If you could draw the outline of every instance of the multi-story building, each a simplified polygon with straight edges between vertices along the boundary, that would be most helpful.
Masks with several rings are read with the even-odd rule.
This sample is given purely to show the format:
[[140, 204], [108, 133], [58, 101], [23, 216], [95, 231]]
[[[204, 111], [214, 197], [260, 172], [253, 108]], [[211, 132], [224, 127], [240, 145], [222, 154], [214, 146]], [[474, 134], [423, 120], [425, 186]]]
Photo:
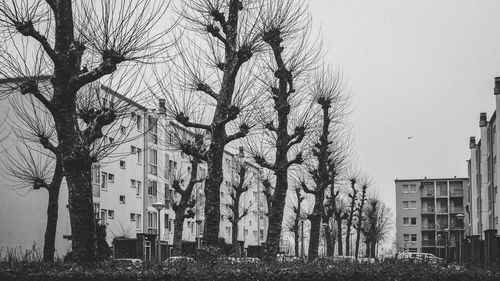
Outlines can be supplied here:
[[[178, 198], [172, 187], [173, 179], [180, 180], [181, 187], [185, 186], [189, 180], [191, 165], [189, 157], [180, 151], [175, 144], [176, 138], [194, 138], [194, 133], [183, 128], [167, 118], [161, 109], [149, 109], [103, 86], [96, 101], [101, 108], [126, 107], [126, 113], [121, 120], [103, 131], [104, 136], [95, 149], [106, 154], [92, 168], [93, 200], [96, 216], [102, 224], [106, 224], [108, 244], [115, 238], [134, 238], [139, 234], [159, 234], [162, 245], [172, 245], [175, 214], [171, 206]], [[221, 219], [219, 236], [228, 243], [232, 243], [231, 234], [232, 230], [228, 218], [231, 214], [227, 212], [227, 205], [231, 203], [231, 186], [238, 181], [237, 166], [244, 161], [248, 169], [246, 183], [249, 187], [240, 200], [241, 209], [248, 208], [248, 214], [239, 223], [239, 241], [244, 241], [245, 248], [251, 245], [260, 245], [264, 240], [267, 232], [266, 201], [262, 193], [260, 169], [245, 161], [243, 148], [236, 154], [226, 151], [224, 155], [224, 181], [221, 187]], [[37, 206], [38, 211], [17, 214], [15, 219], [11, 216], [2, 216], [2, 227], [7, 226], [9, 230], [0, 234], [0, 246], [30, 248], [34, 241], [43, 246], [43, 224], [36, 224], [37, 230], [29, 231], [30, 221], [45, 222], [46, 199], [42, 196], [35, 196], [34, 192], [22, 197], [16, 195], [8, 185], [9, 180], [4, 173], [0, 173], [0, 183], [4, 184], [2, 193], [8, 193], [5, 202], [18, 202], [18, 205]], [[183, 240], [193, 242], [203, 237], [204, 205], [204, 182], [196, 183], [192, 196], [196, 203], [194, 209], [195, 217], [185, 219], [183, 230]], [[60, 196], [58, 230], [56, 237], [57, 252], [62, 256], [69, 250], [71, 235], [67, 205], [67, 189], [64, 182]], [[201, 163], [198, 167], [199, 178], [205, 178], [207, 173], [206, 163]], [[1, 100], [0, 107], [5, 112], [12, 111], [7, 100]], [[157, 202], [165, 203], [167, 207], [158, 212], [152, 205]], [[11, 204], [0, 204], [0, 213], [7, 214], [13, 210], [3, 209]], [[16, 141], [7, 139], [2, 144], [13, 143]], [[24, 228], [18, 227], [16, 222], [22, 221]], [[1, 80], [0, 85], [4, 85], [11, 80]]]
[[[486, 113], [481, 113], [479, 123], [481, 139], [476, 142], [476, 137], [470, 137], [469, 147], [471, 155], [468, 161], [468, 166], [470, 191], [468, 195], [471, 202], [468, 208], [471, 221], [470, 230], [467, 235], [477, 235], [481, 238], [485, 237], [485, 231], [490, 230], [494, 230], [498, 231], [500, 227], [498, 219], [498, 213], [500, 209], [500, 203], [497, 199], [497, 188], [499, 180], [499, 165], [497, 165], [497, 152], [500, 148], [497, 147], [500, 145], [496, 131], [498, 119], [496, 119], [496, 111], [488, 121]], [[496, 90], [497, 110], [500, 105], [500, 96]]]
[[445, 258], [447, 249], [450, 257], [454, 255], [454, 249], [459, 246], [456, 243], [466, 230], [468, 219], [464, 214], [467, 203], [467, 195], [468, 178], [451, 178], [429, 179], [426, 178], [422, 179], [395, 179], [396, 195], [396, 217], [397, 243], [400, 251], [420, 252], [431, 253]]

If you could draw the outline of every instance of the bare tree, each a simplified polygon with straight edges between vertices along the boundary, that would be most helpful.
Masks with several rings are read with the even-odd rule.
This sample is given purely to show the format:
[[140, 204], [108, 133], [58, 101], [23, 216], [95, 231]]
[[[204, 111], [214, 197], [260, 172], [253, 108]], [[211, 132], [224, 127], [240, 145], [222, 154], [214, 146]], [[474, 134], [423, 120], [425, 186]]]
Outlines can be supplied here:
[[278, 252], [285, 205], [285, 200], [288, 188], [288, 171], [292, 166], [303, 163], [303, 155], [299, 148], [307, 134], [312, 111], [306, 108], [300, 108], [300, 101], [303, 105], [305, 95], [300, 95], [306, 87], [300, 83], [305, 82], [307, 74], [313, 67], [319, 54], [318, 49], [309, 41], [310, 31], [310, 19], [305, 5], [296, 1], [282, 0], [269, 2], [265, 12], [262, 16], [262, 37], [266, 47], [265, 73], [259, 77], [267, 92], [266, 101], [274, 104], [274, 108], [268, 110], [264, 108], [259, 114], [263, 128], [265, 140], [256, 140], [251, 145], [255, 162], [260, 166], [273, 172], [275, 177], [274, 186], [266, 189], [274, 191], [268, 200], [269, 224], [266, 247], [268, 248], [266, 252], [268, 258], [274, 258]]
[[232, 190], [231, 194], [231, 204], [228, 205], [232, 213], [228, 218], [232, 225], [232, 240], [233, 250], [235, 254], [241, 255], [241, 248], [238, 243], [238, 229], [239, 231], [238, 225], [241, 220], [248, 214], [250, 206], [242, 206], [240, 203], [241, 195], [246, 192], [247, 192], [250, 186], [248, 179], [248, 164], [244, 162], [240, 162], [237, 166], [238, 180], [235, 184], [234, 181], [231, 186]]
[[358, 190], [356, 185], [358, 181], [359, 173], [355, 168], [351, 168], [347, 176], [350, 183], [350, 188], [352, 192], [348, 193], [349, 203], [348, 215], [346, 223], [346, 237], [345, 235], [346, 245], [345, 250], [348, 255], [351, 251], [351, 247], [350, 242], [351, 230], [353, 223], [354, 219], [356, 202], [358, 197]]
[[[135, 62], [152, 62], [154, 58], [160, 57], [168, 46], [162, 41], [168, 30], [152, 28], [164, 17], [168, 6], [168, 2], [147, 0], [133, 1], [117, 1], [105, 0], [96, 8], [93, 1], [57, 1], [53, 0], [15, 1], [1, 0], [0, 5], [0, 33], [2, 37], [12, 39], [4, 42], [0, 55], [0, 76], [20, 79], [16, 80], [14, 90], [24, 95], [32, 95], [53, 117], [58, 144], [53, 146], [61, 156], [63, 171], [69, 190], [69, 206], [72, 234], [72, 247], [75, 260], [82, 262], [89, 262], [95, 259], [95, 226], [92, 199], [91, 174], [91, 165], [94, 161], [89, 148], [97, 141], [103, 138], [103, 128], [113, 123], [117, 117], [116, 110], [109, 108], [105, 110], [94, 110], [91, 114], [81, 115], [77, 108], [79, 92], [84, 86], [115, 72], [119, 66], [128, 61], [130, 67]], [[51, 91], [42, 92], [40, 75], [50, 74]], [[32, 48], [31, 42], [39, 48]]]
[[332, 154], [333, 143], [338, 141], [337, 138], [341, 135], [337, 135], [345, 117], [347, 105], [346, 98], [343, 91], [341, 78], [338, 72], [334, 72], [328, 69], [324, 68], [316, 75], [316, 79], [312, 79], [312, 93], [314, 101], [318, 107], [320, 119], [317, 123], [319, 127], [317, 138], [312, 149], [313, 161], [309, 168], [309, 173], [314, 183], [312, 189], [303, 181], [302, 186], [305, 192], [314, 196], [313, 212], [308, 217], [311, 222], [311, 231], [309, 245], [309, 259], [313, 260], [318, 257], [318, 250], [320, 239], [320, 235], [321, 221], [326, 218], [326, 214], [324, 205], [325, 193], [329, 186], [332, 185], [329, 169], [334, 165]]
[[[343, 221], [348, 219], [349, 216], [348, 211], [347, 204], [343, 197], [339, 196], [341, 190], [337, 190], [334, 197], [331, 200], [335, 201], [332, 204], [333, 212], [333, 216], [337, 225], [337, 233], [338, 255], [341, 256], [343, 255], [343, 234], [342, 236], [343, 230]], [[347, 254], [347, 249], [346, 252]]]
[[391, 223], [392, 214], [391, 210], [382, 202], [378, 199], [374, 197], [368, 198], [364, 216], [365, 218], [362, 225], [362, 232], [365, 238], [368, 257], [374, 258], [378, 257], [376, 251], [378, 243], [383, 242], [389, 235], [392, 222]]
[[294, 252], [296, 257], [300, 256], [299, 248], [300, 230], [300, 224], [301, 220], [304, 216], [304, 211], [302, 207], [302, 203], [306, 197], [300, 193], [302, 188], [298, 187], [294, 189], [294, 196], [287, 196], [287, 205], [288, 209], [285, 213], [284, 224], [284, 230], [287, 231], [292, 232], [294, 237]]
[[182, 26], [184, 34], [177, 43], [179, 57], [165, 75], [157, 73], [156, 77], [160, 91], [167, 98], [167, 114], [185, 127], [203, 129], [208, 138], [206, 151], [201, 152], [193, 147], [184, 147], [183, 151], [206, 161], [208, 172], [205, 188], [206, 203], [205, 208], [206, 219], [204, 241], [207, 245], [217, 245], [218, 241], [220, 217], [220, 187], [223, 180], [223, 168], [222, 164], [224, 149], [231, 142], [246, 136], [253, 125], [252, 119], [246, 118], [251, 110], [252, 88], [250, 76], [252, 65], [248, 63], [259, 50], [257, 19], [262, 8], [261, 1], [247, 1], [231, 0], [227, 1], [211, 0], [183, 1], [185, 7], [178, 13], [185, 19]]
[[356, 232], [355, 257], [358, 258], [359, 248], [360, 244], [361, 234], [362, 225], [364, 217], [363, 215], [365, 202], [366, 202], [367, 190], [370, 185], [371, 185], [371, 181], [369, 178], [365, 178], [362, 183], [361, 186], [361, 194], [358, 202], [357, 203], [357, 225], [355, 226]]

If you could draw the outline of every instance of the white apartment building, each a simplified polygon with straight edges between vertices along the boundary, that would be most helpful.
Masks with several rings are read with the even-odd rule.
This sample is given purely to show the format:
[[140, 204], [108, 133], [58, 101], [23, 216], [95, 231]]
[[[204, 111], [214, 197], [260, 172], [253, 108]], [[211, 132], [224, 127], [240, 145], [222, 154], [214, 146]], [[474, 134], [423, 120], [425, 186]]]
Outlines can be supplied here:
[[[181, 179], [181, 186], [189, 181], [189, 174], [191, 167], [188, 156], [177, 150], [173, 144], [173, 134], [185, 134], [187, 138], [193, 134], [165, 117], [161, 110], [149, 109], [126, 98], [106, 87], [100, 87], [100, 102], [102, 107], [114, 107], [126, 105], [128, 114], [120, 121], [104, 130], [104, 136], [100, 144], [102, 148], [113, 147], [109, 154], [93, 166], [92, 173], [94, 209], [101, 223], [107, 226], [107, 239], [110, 246], [115, 237], [135, 238], [138, 233], [159, 233], [162, 243], [172, 245], [175, 214], [172, 208], [172, 203], [177, 197], [171, 186], [173, 178]], [[21, 197], [11, 186], [5, 174], [0, 173], [1, 190], [0, 203], [0, 247], [13, 247], [31, 248], [34, 241], [41, 248], [43, 244], [43, 234], [45, 230], [47, 198], [43, 191], [32, 191]], [[266, 201], [262, 192], [260, 169], [249, 164], [248, 176], [249, 190], [241, 196], [240, 208], [249, 208], [248, 215], [239, 222], [239, 241], [244, 241], [244, 246], [259, 245], [265, 241], [267, 230]], [[244, 161], [243, 152], [236, 154], [226, 152], [224, 156], [224, 181], [221, 187], [221, 220], [219, 236], [231, 244], [231, 224], [228, 219], [227, 204], [231, 204], [231, 185], [238, 180], [236, 168], [239, 162]], [[203, 182], [196, 185], [192, 196], [196, 201], [194, 218], [186, 219], [184, 223], [183, 240], [195, 242], [198, 237], [203, 238], [204, 205]], [[64, 182], [60, 193], [59, 216], [56, 243], [57, 253], [62, 256], [70, 249], [71, 231], [67, 206], [68, 193]], [[0, 100], [0, 112], [12, 112], [8, 100]], [[158, 214], [157, 210], [151, 205], [156, 202], [166, 203], [167, 207]], [[205, 178], [207, 171], [206, 164], [202, 163], [199, 167], [198, 175]], [[13, 148], [15, 139], [9, 138], [3, 144]], [[19, 212], [21, 205], [28, 211]], [[10, 83], [8, 80], [1, 80], [0, 84]], [[116, 146], [110, 145], [117, 142], [121, 144]], [[158, 215], [161, 221], [158, 226]]]

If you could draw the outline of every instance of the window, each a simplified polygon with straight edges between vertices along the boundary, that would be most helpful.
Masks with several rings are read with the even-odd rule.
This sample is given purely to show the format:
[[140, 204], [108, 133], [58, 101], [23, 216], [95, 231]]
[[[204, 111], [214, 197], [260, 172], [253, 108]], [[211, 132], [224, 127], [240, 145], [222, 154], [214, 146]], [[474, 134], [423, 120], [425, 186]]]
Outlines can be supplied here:
[[132, 179], [131, 180], [131, 188], [136, 188], [136, 180]]
[[136, 229], [139, 230], [141, 229], [141, 214], [136, 214], [135, 218], [136, 224]]
[[103, 172], [101, 174], [101, 189], [105, 190], [107, 189], [107, 185], [108, 177], [107, 173]]
[[408, 209], [409, 207], [409, 201], [403, 201], [403, 207], [401, 208], [405, 209]]
[[157, 133], [157, 119], [151, 116], [148, 116], [148, 124], [149, 136], [149, 141], [155, 144], [157, 144], [158, 140]]
[[226, 181], [226, 187], [230, 187], [231, 186], [231, 182], [230, 181]]
[[411, 220], [411, 224], [412, 226], [416, 226], [417, 222], [417, 218], [416, 217], [412, 217]]
[[220, 195], [221, 193], [220, 197], [223, 197], [224, 196], [224, 192], [221, 191]]
[[408, 226], [410, 223], [410, 222], [409, 218], [403, 218], [403, 224], [404, 226]]
[[417, 191], [416, 184], [412, 184], [411, 183], [409, 192], [412, 193], [416, 193]]
[[92, 183], [97, 184], [101, 183], [100, 182], [100, 165], [98, 164], [92, 164], [91, 171], [92, 169], [91, 175], [92, 173]]
[[402, 193], [408, 193], [409, 191], [409, 186], [407, 185], [403, 185], [402, 188]]
[[148, 233], [156, 233], [157, 229], [157, 213], [155, 212], [148, 212]]
[[114, 219], [114, 210], [108, 210], [108, 218], [110, 219]]
[[410, 239], [410, 238], [409, 234], [404, 234], [403, 237], [404, 242], [405, 241], [409, 241]]
[[157, 194], [157, 181], [152, 180], [148, 180], [148, 195], [155, 196], [156, 198]]
[[226, 227], [226, 229], [227, 237], [230, 238], [231, 236], [231, 227]]
[[141, 164], [142, 162], [142, 149], [138, 148], [137, 149], [137, 164]]
[[109, 173], [108, 176], [108, 181], [112, 183], [114, 182], [114, 174]]
[[141, 196], [141, 181], [137, 181], [136, 192], [136, 196], [139, 197]]
[[255, 190], [253, 193], [253, 197], [256, 201], [257, 199], [257, 193]]
[[103, 224], [107, 224], [107, 210], [105, 209], [101, 209], [100, 214], [101, 223]]
[[411, 241], [414, 241], [412, 242], [417, 241], [417, 234], [411, 234]]
[[134, 146], [131, 146], [131, 154], [136, 154], [137, 150], [138, 149]]
[[260, 239], [263, 240], [264, 240], [264, 230], [262, 229], [260, 229]]
[[252, 226], [252, 222], [253, 221], [249, 220], [249, 226]]
[[119, 199], [120, 204], [125, 204], [125, 195], [121, 195], [120, 194]]
[[149, 173], [153, 175], [157, 175], [157, 151], [156, 149], [152, 149], [150, 150], [149, 161]]
[[415, 201], [409, 201], [409, 208], [412, 209], [416, 209], [417, 207], [417, 202]]
[[223, 222], [224, 218], [224, 215], [221, 215], [221, 219]]
[[125, 134], [126, 132], [126, 127], [124, 126], [120, 126], [120, 130], [121, 134]]
[[124, 160], [120, 160], [120, 167], [121, 169], [125, 169], [125, 165], [126, 165]]
[[130, 213], [130, 221], [135, 221], [135, 213]]
[[256, 241], [258, 239], [257, 232], [258, 231], [253, 231], [253, 236]]
[[244, 229], [244, 236], [248, 236], [248, 229]]
[[136, 121], [136, 126], [138, 131], [142, 131], [142, 116], [138, 115], [137, 114]]
[[98, 219], [99, 217], [99, 210], [100, 208], [99, 203], [93, 203], [93, 207], [94, 213], [95, 218]]
[[169, 216], [168, 214], [164, 214], [164, 228], [169, 230]]

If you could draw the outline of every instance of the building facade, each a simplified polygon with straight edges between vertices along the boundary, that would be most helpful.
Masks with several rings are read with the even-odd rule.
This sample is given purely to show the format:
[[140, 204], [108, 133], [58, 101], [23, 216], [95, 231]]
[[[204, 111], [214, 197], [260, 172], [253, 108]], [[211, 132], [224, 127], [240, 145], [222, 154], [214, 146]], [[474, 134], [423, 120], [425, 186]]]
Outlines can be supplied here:
[[[105, 155], [92, 168], [93, 198], [94, 210], [99, 223], [106, 225], [109, 246], [115, 238], [135, 238], [140, 234], [158, 234], [163, 245], [173, 245], [175, 211], [171, 207], [179, 198], [172, 186], [173, 179], [179, 180], [182, 188], [189, 182], [191, 166], [189, 156], [181, 152], [176, 145], [175, 140], [181, 138], [194, 138], [194, 133], [183, 128], [167, 118], [161, 109], [149, 109], [124, 97], [108, 88], [100, 86], [98, 98], [94, 100], [100, 108], [126, 107], [126, 114], [117, 122], [103, 130], [104, 136], [94, 148], [97, 154]], [[224, 181], [221, 187], [221, 219], [219, 236], [227, 243], [232, 243], [232, 226], [228, 219], [231, 214], [228, 210], [228, 205], [233, 203], [231, 197], [231, 186], [239, 181], [237, 170], [242, 163], [246, 163], [248, 191], [241, 196], [240, 203], [242, 210], [247, 207], [248, 213], [239, 223], [239, 232], [238, 239], [245, 247], [259, 245], [265, 241], [267, 231], [266, 202], [261, 185], [261, 170], [247, 162], [242, 147], [238, 153], [224, 152]], [[30, 249], [34, 242], [40, 247], [43, 247], [44, 222], [46, 221], [46, 198], [39, 195], [43, 192], [30, 190], [21, 196], [9, 183], [12, 179], [2, 172], [0, 176], [3, 198], [1, 206], [2, 231], [0, 231], [0, 247], [19, 248]], [[192, 196], [196, 203], [193, 209], [194, 217], [185, 219], [182, 240], [190, 243], [203, 238], [204, 214], [204, 181], [196, 184]], [[68, 194], [66, 186], [63, 182], [60, 195], [59, 216], [56, 240], [57, 253], [61, 256], [70, 250], [71, 231], [67, 206]], [[28, 212], [17, 214], [15, 218], [10, 213], [15, 211], [12, 205], [27, 206]], [[206, 177], [207, 169], [205, 162], [198, 166], [198, 175], [201, 179]], [[6, 112], [12, 111], [8, 99], [0, 101], [0, 108]], [[8, 147], [15, 147], [15, 140], [7, 138], [2, 144]], [[159, 212], [152, 205], [159, 201], [167, 206]], [[151, 258], [151, 252], [144, 251], [146, 260]], [[5, 80], [0, 83], [4, 85], [10, 82]]]
[[458, 247], [458, 242], [467, 230], [468, 219], [465, 213], [465, 207], [468, 203], [467, 196], [468, 178], [451, 178], [429, 179], [395, 179], [396, 203], [396, 238], [399, 251], [431, 253], [444, 258], [453, 256], [455, 251]]

